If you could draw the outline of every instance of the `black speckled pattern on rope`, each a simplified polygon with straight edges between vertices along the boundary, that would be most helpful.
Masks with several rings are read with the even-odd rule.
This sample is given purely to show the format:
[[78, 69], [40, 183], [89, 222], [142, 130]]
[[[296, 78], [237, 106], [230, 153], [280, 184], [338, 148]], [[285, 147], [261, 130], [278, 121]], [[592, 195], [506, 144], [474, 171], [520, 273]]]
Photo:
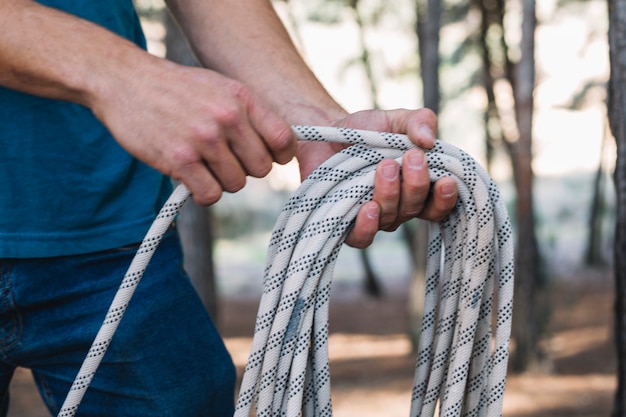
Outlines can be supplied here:
[[[353, 145], [328, 160], [308, 177], [283, 208], [270, 239], [263, 289], [252, 347], [236, 406], [235, 417], [248, 417], [254, 407], [257, 416], [319, 417], [332, 415], [328, 350], [328, 305], [334, 264], [361, 205], [372, 198], [375, 168], [382, 159], [391, 158], [401, 163], [403, 152], [416, 146], [404, 135], [325, 127], [293, 126], [298, 139], [306, 141], [330, 141]], [[431, 181], [450, 175], [458, 181], [459, 201], [454, 211], [442, 223], [432, 223], [430, 228], [425, 305], [410, 413], [412, 417], [434, 415], [437, 405], [441, 416], [495, 417], [501, 414], [506, 375], [511, 324], [514, 273], [512, 230], [507, 213], [497, 188], [487, 173], [466, 153], [451, 145], [439, 141], [427, 153]], [[130, 297], [163, 233], [190, 193], [183, 186], [178, 186], [155, 221], [128, 272], [103, 325], [82, 367], [59, 415], [69, 417], [74, 415], [122, 316]], [[495, 307], [496, 322], [491, 325]]]

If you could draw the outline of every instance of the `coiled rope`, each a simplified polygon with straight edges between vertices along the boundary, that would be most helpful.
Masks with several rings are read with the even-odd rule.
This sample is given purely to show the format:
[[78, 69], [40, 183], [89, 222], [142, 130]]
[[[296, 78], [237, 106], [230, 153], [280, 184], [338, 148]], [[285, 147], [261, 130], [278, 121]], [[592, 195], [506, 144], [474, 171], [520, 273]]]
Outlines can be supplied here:
[[[333, 267], [341, 247], [361, 205], [372, 198], [376, 164], [387, 157], [401, 162], [403, 153], [416, 146], [404, 135], [338, 128], [293, 126], [299, 140], [339, 142], [352, 145], [331, 158], [308, 177], [283, 208], [270, 241], [263, 289], [252, 347], [236, 406], [235, 417], [249, 416], [254, 406], [257, 416], [332, 416], [328, 353], [328, 305]], [[425, 303], [411, 406], [411, 416], [433, 416], [438, 405], [440, 416], [500, 416], [506, 377], [513, 297], [513, 246], [511, 225], [497, 188], [489, 176], [470, 156], [452, 145], [437, 141], [434, 147], [426, 153], [432, 182], [446, 175], [456, 178], [459, 191], [458, 206], [442, 223], [431, 223], [430, 230]], [[146, 267], [163, 234], [190, 193], [182, 184], [176, 189], [155, 220], [123, 280], [104, 321], [58, 415], [65, 417], [74, 416]], [[494, 304], [496, 320], [492, 325]]]

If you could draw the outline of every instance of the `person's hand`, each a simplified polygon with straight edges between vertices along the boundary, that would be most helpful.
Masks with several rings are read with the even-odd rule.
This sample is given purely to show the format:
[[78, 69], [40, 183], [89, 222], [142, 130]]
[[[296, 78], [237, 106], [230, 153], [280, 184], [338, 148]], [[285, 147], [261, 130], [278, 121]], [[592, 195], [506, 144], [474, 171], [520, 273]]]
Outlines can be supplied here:
[[189, 188], [196, 203], [204, 206], [218, 201], [223, 191], [234, 192], [244, 187], [247, 175], [263, 178], [271, 169], [272, 162], [285, 163], [292, 159], [296, 150], [296, 141], [290, 126], [250, 92], [243, 84], [206, 69], [186, 67], [152, 57], [151, 65], [143, 65], [132, 74], [124, 74], [119, 83], [102, 92], [91, 106], [95, 114], [109, 129], [118, 142], [131, 154], [167, 175], [182, 182]]
[[[363, 249], [371, 244], [378, 230], [392, 231], [411, 218], [418, 217], [432, 221], [439, 221], [449, 214], [456, 204], [457, 198], [457, 183], [452, 177], [444, 177], [431, 185], [426, 159], [423, 151], [416, 149], [406, 152], [403, 158], [402, 168], [393, 160], [382, 160], [377, 167], [375, 179], [373, 200], [363, 205], [358, 214], [353, 228], [346, 240], [347, 245]], [[434, 145], [437, 120], [433, 112], [427, 109], [413, 110], [400, 109], [391, 111], [363, 111], [352, 114], [337, 122], [334, 126], [341, 127], [372, 130], [386, 132], [407, 134], [412, 141], [421, 148], [429, 149]], [[328, 143], [302, 142], [299, 147], [298, 158], [300, 163], [301, 175], [305, 177], [328, 158], [342, 149], [343, 145]]]

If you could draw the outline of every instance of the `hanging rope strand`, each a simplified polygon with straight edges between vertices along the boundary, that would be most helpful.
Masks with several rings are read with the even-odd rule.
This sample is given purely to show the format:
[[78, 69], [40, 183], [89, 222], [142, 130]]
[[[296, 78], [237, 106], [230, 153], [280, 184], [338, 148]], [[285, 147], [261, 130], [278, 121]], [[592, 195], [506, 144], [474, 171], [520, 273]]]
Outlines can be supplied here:
[[73, 417], [103, 358], [124, 314], [132, 296], [138, 285], [148, 264], [163, 236], [173, 221], [176, 215], [189, 196], [189, 191], [182, 185], [175, 189], [158, 214], [137, 251], [116, 293], [102, 324], [59, 412], [57, 417]]
[[[306, 179], [286, 204], [277, 221], [269, 244], [263, 291], [256, 322], [253, 342], [236, 406], [235, 417], [248, 417], [255, 406], [256, 416], [332, 416], [328, 351], [328, 305], [334, 265], [342, 245], [362, 204], [372, 199], [375, 167], [383, 159], [394, 159], [401, 164], [403, 152], [416, 147], [405, 135], [323, 127], [293, 126], [299, 140], [336, 142], [352, 145], [328, 160]], [[438, 404], [443, 416], [500, 416], [506, 375], [513, 294], [513, 247], [510, 222], [496, 187], [487, 173], [462, 151], [440, 140], [427, 154], [431, 181], [450, 175], [457, 180], [459, 192], [458, 207], [441, 224], [432, 224], [430, 233], [425, 305], [411, 406], [411, 416], [432, 417]], [[58, 416], [73, 417], [92, 379], [147, 264], [167, 227], [190, 194], [182, 184], [175, 190], [150, 229], [129, 269], [99, 332]], [[498, 296], [495, 330], [491, 323], [494, 293]]]

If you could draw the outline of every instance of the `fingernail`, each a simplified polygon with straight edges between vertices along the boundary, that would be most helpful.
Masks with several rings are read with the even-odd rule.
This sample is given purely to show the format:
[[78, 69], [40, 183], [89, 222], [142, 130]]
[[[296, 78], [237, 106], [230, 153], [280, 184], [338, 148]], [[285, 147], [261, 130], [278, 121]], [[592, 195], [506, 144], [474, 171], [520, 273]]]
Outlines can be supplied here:
[[449, 198], [455, 195], [456, 191], [456, 188], [454, 183], [446, 183], [442, 185], [441, 191], [441, 195], [445, 198]]
[[436, 138], [434, 133], [430, 126], [423, 124], [418, 129], [418, 138], [420, 139], [420, 143], [427, 148], [430, 148], [434, 146]]
[[399, 171], [398, 165], [396, 164], [389, 164], [385, 166], [384, 166], [382, 170], [382, 173], [384, 177], [388, 180], [394, 180], [397, 178]]
[[425, 164], [425, 159], [423, 153], [418, 151], [415, 151], [408, 154], [408, 164], [411, 169], [416, 170], [421, 170], [424, 168]]
[[367, 206], [366, 205], [365, 212], [369, 219], [377, 219], [379, 216], [379, 207], [375, 204], [371, 204]]

